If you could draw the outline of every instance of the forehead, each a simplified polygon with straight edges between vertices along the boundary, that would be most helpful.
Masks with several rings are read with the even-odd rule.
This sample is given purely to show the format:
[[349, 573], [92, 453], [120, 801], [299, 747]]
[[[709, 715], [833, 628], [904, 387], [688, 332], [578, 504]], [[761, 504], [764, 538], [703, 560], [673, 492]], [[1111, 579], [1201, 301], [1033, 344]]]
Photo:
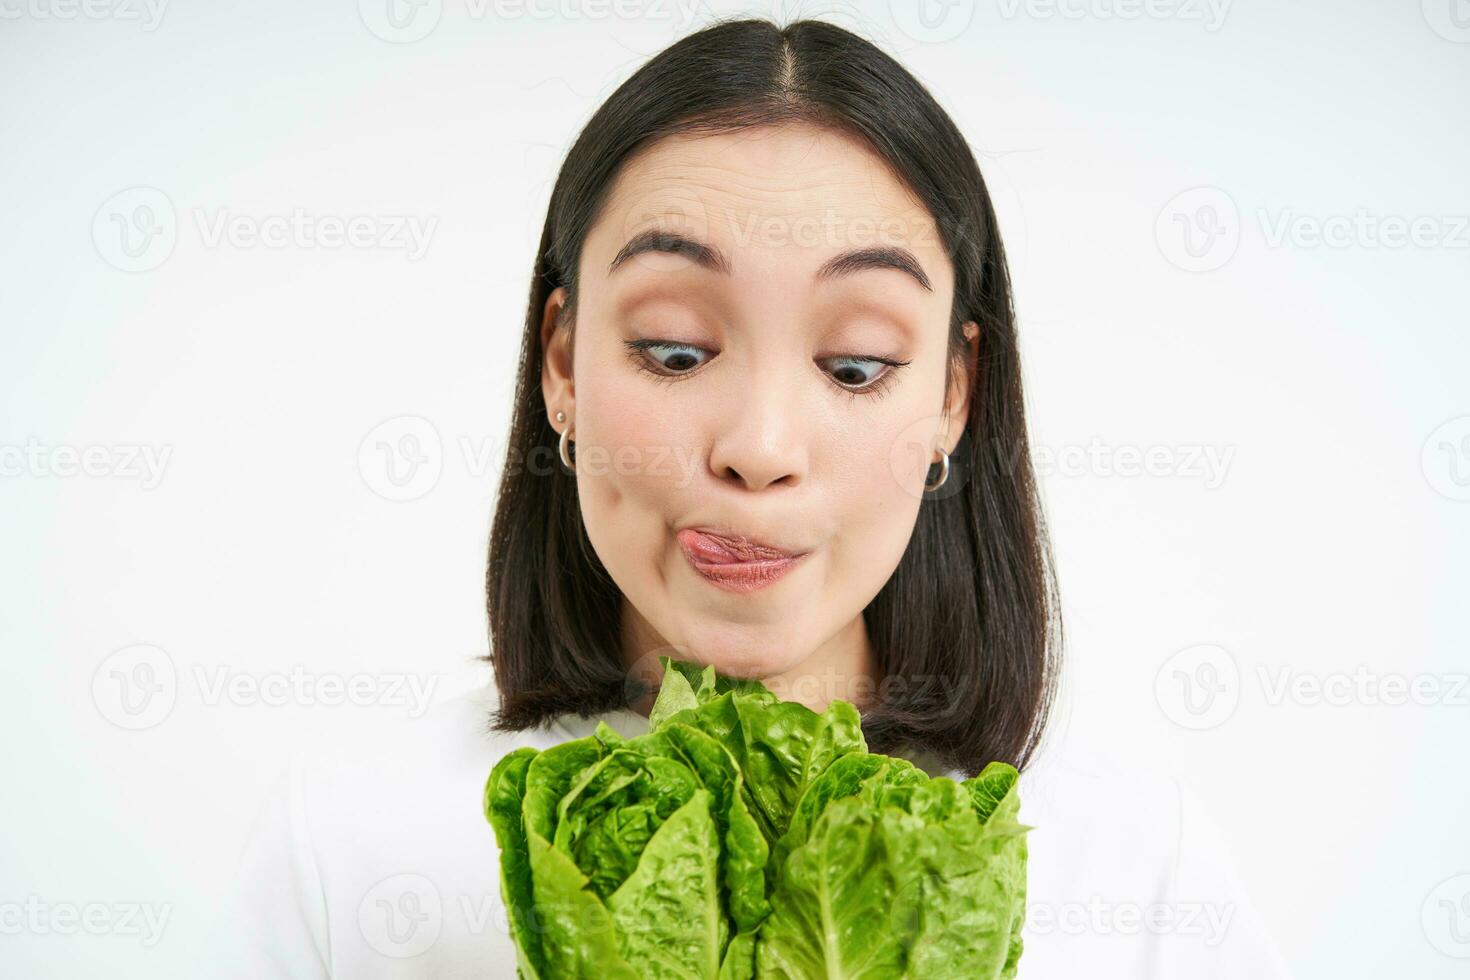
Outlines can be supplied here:
[[607, 275], [609, 264], [627, 242], [652, 229], [677, 232], [713, 246], [728, 259], [735, 278], [814, 270], [834, 255], [858, 248], [896, 246], [911, 251], [938, 293], [951, 282], [950, 265], [931, 215], [919, 200], [862, 141], [843, 132], [798, 123], [708, 135], [681, 134], [662, 139], [628, 160], [619, 174], [597, 223], [589, 232], [583, 251], [584, 274]]

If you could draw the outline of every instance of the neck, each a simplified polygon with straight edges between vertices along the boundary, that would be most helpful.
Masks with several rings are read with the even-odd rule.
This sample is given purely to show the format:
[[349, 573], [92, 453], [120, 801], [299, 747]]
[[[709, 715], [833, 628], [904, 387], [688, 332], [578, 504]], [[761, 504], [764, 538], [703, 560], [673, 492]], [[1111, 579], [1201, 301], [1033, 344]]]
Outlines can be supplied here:
[[[815, 711], [823, 711], [833, 699], [851, 702], [862, 711], [876, 701], [880, 669], [861, 613], [799, 663], [789, 668], [755, 676], [779, 699], [803, 704]], [[679, 659], [705, 662], [686, 644], [670, 644], [624, 597], [620, 627], [623, 661], [631, 677], [640, 678], [651, 690], [656, 688], [662, 677], [657, 655], [661, 653]], [[651, 711], [653, 696], [649, 695], [629, 706], [645, 717]], [[720, 672], [720, 664], [715, 661], [716, 672]]]

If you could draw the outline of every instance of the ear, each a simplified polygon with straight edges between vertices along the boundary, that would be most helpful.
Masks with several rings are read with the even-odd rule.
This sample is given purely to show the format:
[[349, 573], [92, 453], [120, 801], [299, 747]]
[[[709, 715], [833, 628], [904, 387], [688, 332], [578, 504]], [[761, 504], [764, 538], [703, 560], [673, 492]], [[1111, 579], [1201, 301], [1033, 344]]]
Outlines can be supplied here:
[[961, 326], [967, 341], [960, 362], [950, 364], [950, 386], [949, 397], [944, 410], [945, 420], [941, 440], [941, 448], [947, 453], [953, 453], [969, 418], [971, 395], [977, 374], [980, 330], [976, 322], [970, 321]]
[[567, 290], [565, 286], [557, 288], [549, 295], [544, 308], [540, 334], [542, 357], [541, 384], [549, 421], [554, 419], [557, 411], [565, 412], [567, 420], [559, 425], [553, 421], [551, 426], [559, 432], [575, 420], [574, 403], [573, 364], [570, 323], [560, 323], [567, 298]]

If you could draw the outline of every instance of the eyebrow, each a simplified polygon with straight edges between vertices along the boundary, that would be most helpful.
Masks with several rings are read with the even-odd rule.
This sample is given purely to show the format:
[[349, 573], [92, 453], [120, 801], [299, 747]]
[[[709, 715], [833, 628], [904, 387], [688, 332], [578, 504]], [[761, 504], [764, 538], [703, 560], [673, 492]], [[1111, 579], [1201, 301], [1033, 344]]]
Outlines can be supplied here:
[[[608, 276], [634, 256], [653, 252], [683, 255], [701, 267], [722, 274], [731, 274], [731, 264], [718, 248], [678, 233], [653, 228], [635, 236], [622, 247], [609, 265]], [[909, 275], [926, 291], [933, 292], [930, 281], [916, 257], [908, 249], [894, 246], [874, 246], [849, 250], [835, 256], [822, 265], [813, 276], [818, 281], [847, 276], [869, 269], [893, 269]]]

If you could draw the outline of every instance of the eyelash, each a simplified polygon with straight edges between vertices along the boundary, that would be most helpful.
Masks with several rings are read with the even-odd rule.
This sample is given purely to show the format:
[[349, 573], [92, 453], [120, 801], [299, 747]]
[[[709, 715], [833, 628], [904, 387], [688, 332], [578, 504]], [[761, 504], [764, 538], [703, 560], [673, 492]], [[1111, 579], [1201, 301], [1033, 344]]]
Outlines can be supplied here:
[[[637, 368], [648, 373], [661, 383], [674, 383], [693, 373], [693, 369], [681, 372], [665, 372], [653, 367], [645, 353], [650, 350], [668, 348], [688, 348], [704, 350], [692, 344], [654, 339], [623, 341]], [[911, 362], [875, 356], [857, 355], [840, 355], [833, 358], [845, 361], [872, 361], [890, 366], [879, 377], [864, 387], [854, 388], [833, 380], [832, 383], [837, 391], [848, 396], [849, 402], [861, 395], [878, 398], [886, 394], [896, 370]]]

